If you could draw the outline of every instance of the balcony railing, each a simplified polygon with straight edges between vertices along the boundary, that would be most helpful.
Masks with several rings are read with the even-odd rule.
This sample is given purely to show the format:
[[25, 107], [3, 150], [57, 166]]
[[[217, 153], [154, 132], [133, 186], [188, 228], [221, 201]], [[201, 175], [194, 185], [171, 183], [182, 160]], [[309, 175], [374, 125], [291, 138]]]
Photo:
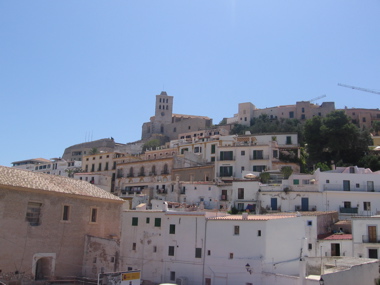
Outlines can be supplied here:
[[235, 158], [235, 156], [228, 158], [224, 158], [226, 157], [222, 158], [219, 156], [217, 157], [217, 161], [235, 161], [236, 156]]
[[325, 184], [324, 183], [323, 188], [325, 191], [343, 191], [362, 192], [380, 192], [380, 186], [377, 186], [377, 185], [373, 188], [369, 188], [365, 185], [360, 185], [360, 187], [356, 187], [354, 183], [354, 185], [351, 184], [351, 186], [349, 190], [345, 189], [344, 188], [342, 184]]
[[267, 160], [269, 159], [269, 155], [265, 155], [257, 156], [250, 155], [250, 160]]
[[145, 175], [145, 173], [143, 172], [141, 172], [137, 175], [140, 177], [146, 176]]
[[235, 175], [235, 173], [217, 173], [217, 177], [234, 177]]
[[167, 194], [167, 189], [157, 189], [157, 194]]
[[340, 213], [351, 214], [358, 214], [358, 208], [356, 207], [349, 208], [341, 207], [340, 208]]
[[302, 205], [295, 205], [295, 211], [317, 211], [317, 206], [309, 206], [306, 208], [302, 208]]
[[220, 200], [223, 201], [227, 201], [228, 200], [228, 196], [226, 195], [221, 195], [221, 196]]
[[169, 173], [169, 171], [161, 171], [161, 175], [168, 175]]
[[362, 242], [365, 243], [380, 243], [380, 236], [374, 236], [362, 235]]

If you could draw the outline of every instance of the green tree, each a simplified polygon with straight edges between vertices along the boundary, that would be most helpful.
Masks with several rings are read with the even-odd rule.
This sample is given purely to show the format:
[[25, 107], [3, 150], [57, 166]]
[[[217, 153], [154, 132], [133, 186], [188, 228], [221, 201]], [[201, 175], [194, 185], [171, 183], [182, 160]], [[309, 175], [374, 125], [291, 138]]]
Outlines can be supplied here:
[[99, 150], [95, 147], [94, 147], [90, 149], [89, 154], [92, 155], [100, 153], [99, 152]]
[[365, 130], [361, 130], [349, 121], [350, 120], [346, 114], [342, 111], [333, 111], [324, 118], [315, 117], [305, 123], [304, 134], [307, 145], [307, 150], [309, 153], [309, 163], [314, 164], [318, 162], [323, 162], [329, 164], [333, 161], [338, 162], [342, 165], [350, 165], [357, 164], [360, 158], [368, 153], [368, 147], [371, 143], [371, 140], [369, 132]]
[[289, 166], [285, 166], [281, 167], [281, 170], [280, 170], [284, 177], [284, 179], [288, 179], [293, 172], [293, 169]]
[[161, 145], [161, 143], [159, 139], [152, 139], [148, 141], [143, 145], [143, 151], [146, 151], [148, 149], [152, 149], [154, 150]]
[[372, 129], [377, 137], [378, 134], [379, 136], [380, 128], [380, 121], [374, 121], [372, 124]]
[[361, 158], [358, 163], [358, 166], [362, 167], [369, 168], [373, 171], [379, 171], [380, 169], [380, 156], [374, 155], [368, 155]]
[[331, 170], [330, 167], [325, 163], [319, 162], [317, 163], [315, 168], [318, 169], [319, 167], [320, 171], [327, 171]]

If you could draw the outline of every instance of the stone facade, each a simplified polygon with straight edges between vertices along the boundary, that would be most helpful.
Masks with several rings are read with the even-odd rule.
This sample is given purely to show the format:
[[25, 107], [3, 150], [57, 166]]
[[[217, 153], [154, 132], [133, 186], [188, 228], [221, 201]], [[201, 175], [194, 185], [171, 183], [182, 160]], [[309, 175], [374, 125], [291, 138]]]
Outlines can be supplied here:
[[[124, 201], [86, 182], [63, 177], [36, 173], [12, 168], [0, 167], [0, 216], [1, 238], [0, 249], [1, 253], [0, 264], [2, 276], [8, 275], [7, 281], [28, 281], [21, 278], [37, 280], [68, 276], [82, 276], [83, 263], [85, 244], [85, 237], [88, 235], [105, 239], [120, 239], [120, 212]], [[113, 264], [109, 263], [109, 258], [98, 255], [99, 260], [106, 259], [103, 263], [106, 270], [114, 270]], [[85, 276], [95, 278], [99, 268]], [[24, 276], [16, 276], [7, 273], [18, 272]]]

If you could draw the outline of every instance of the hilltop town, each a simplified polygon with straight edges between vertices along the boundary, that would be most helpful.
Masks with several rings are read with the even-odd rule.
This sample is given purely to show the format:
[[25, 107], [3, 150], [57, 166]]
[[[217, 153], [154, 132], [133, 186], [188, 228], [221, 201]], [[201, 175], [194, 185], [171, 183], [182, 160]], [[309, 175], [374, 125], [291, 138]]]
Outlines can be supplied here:
[[139, 272], [139, 278], [128, 283], [149, 285], [169, 282], [180, 285], [275, 284], [373, 284], [379, 281], [380, 217], [380, 110], [348, 108], [337, 110], [333, 101], [319, 104], [308, 101], [262, 109], [249, 102], [239, 104], [237, 113], [216, 124], [209, 117], [174, 113], [174, 98], [163, 91], [155, 97], [154, 115], [142, 125], [141, 140], [119, 144], [113, 137], [70, 145], [55, 159], [35, 158], [12, 162], [13, 167], [0, 166], [0, 210], [1, 216], [0, 253], [0, 281], [10, 284], [31, 284], [35, 282], [92, 283], [104, 272]]

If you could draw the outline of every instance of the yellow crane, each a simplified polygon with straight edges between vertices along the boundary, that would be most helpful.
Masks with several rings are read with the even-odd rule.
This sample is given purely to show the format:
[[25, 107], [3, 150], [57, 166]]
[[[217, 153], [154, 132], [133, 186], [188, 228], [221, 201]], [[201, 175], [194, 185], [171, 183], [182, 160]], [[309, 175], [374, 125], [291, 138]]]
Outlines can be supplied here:
[[368, 89], [359, 87], [352, 86], [344, 84], [342, 84], [338, 83], [338, 86], [354, 89], [366, 92], [368, 92], [380, 95], [380, 92], [378, 91]]

